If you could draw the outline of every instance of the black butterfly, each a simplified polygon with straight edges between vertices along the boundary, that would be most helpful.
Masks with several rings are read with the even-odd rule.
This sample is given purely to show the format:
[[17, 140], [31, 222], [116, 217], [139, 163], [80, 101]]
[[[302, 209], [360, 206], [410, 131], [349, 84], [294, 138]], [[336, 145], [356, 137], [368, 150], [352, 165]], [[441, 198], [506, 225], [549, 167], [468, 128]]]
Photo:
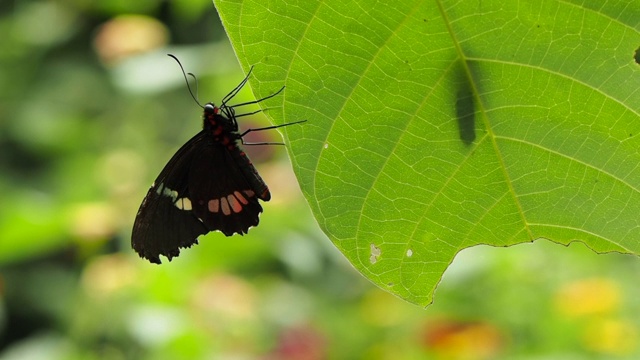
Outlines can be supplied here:
[[[271, 196], [268, 188], [247, 156], [239, 147], [238, 140], [244, 145], [243, 136], [250, 132], [273, 129], [306, 121], [307, 120], [239, 132], [236, 118], [257, 113], [261, 110], [243, 114], [235, 114], [235, 108], [264, 101], [280, 93], [284, 87], [274, 94], [258, 100], [231, 106], [226, 104], [244, 87], [251, 73], [251, 69], [240, 84], [224, 97], [219, 108], [212, 103], [200, 105], [204, 110], [203, 129], [178, 150], [161, 172], [149, 190], [140, 207], [135, 220], [132, 235], [132, 247], [142, 257], [153, 263], [161, 264], [159, 255], [165, 255], [169, 260], [178, 256], [181, 248], [186, 248], [196, 244], [198, 236], [218, 229], [227, 236], [247, 233], [250, 226], [257, 226], [262, 208], [258, 200], [269, 201]], [[277, 143], [254, 143], [246, 145], [265, 145]], [[169, 55], [177, 61], [182, 66], [175, 56]], [[189, 88], [192, 97], [197, 100]]]

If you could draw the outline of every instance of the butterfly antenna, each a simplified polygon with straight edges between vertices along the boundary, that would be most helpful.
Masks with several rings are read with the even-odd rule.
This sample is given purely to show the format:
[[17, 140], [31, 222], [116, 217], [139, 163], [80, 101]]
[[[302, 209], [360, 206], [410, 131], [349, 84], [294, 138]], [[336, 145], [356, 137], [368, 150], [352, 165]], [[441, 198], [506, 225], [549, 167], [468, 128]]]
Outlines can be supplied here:
[[198, 98], [199, 98], [199, 91], [198, 93], [199, 86], [198, 81], [196, 77], [193, 73], [190, 72], [186, 74], [190, 76], [194, 79], [195, 87], [195, 97]]
[[[171, 54], [166, 54], [171, 57], [177, 62], [181, 69], [190, 94], [196, 103], [202, 108], [204, 108], [200, 103], [192, 90], [189, 82], [187, 76], [187, 74], [184, 69], [181, 63], [176, 56], [175, 56]], [[196, 94], [197, 92], [197, 80], [195, 76], [191, 73], [188, 74], [195, 79], [196, 79]]]

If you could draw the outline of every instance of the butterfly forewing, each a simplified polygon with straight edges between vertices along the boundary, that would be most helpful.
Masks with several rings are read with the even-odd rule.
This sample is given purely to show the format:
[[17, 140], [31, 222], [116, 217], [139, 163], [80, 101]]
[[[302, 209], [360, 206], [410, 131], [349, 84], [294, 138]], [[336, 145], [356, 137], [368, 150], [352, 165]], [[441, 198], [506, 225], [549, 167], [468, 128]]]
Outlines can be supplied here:
[[160, 263], [159, 254], [170, 258], [178, 256], [180, 247], [188, 247], [197, 241], [198, 236], [209, 231], [202, 222], [189, 211], [185, 211], [177, 206], [176, 200], [188, 197], [188, 171], [199, 146], [205, 139], [205, 134], [201, 131], [182, 147], [171, 159], [164, 168], [151, 187], [141, 205], [135, 220], [132, 235], [132, 246], [139, 255], [154, 263]]

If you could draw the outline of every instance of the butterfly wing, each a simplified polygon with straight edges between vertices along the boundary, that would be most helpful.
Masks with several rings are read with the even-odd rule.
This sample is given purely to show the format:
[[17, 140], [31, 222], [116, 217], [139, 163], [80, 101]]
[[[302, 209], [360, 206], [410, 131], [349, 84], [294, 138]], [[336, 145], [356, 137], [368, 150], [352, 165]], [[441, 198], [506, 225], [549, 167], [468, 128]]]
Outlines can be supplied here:
[[191, 165], [200, 148], [207, 141], [204, 132], [200, 132], [179, 149], [163, 169], [148, 192], [141, 205], [135, 220], [132, 235], [132, 247], [139, 255], [153, 263], [160, 263], [159, 255], [163, 255], [170, 259], [179, 255], [179, 248], [185, 248], [197, 243], [197, 236], [208, 233], [208, 229], [191, 211], [185, 210], [184, 200], [177, 200], [188, 198], [189, 189], [188, 182]]
[[[259, 215], [263, 210], [257, 199], [261, 198], [262, 186], [269, 192], [261, 178], [255, 173], [255, 169], [245, 156], [239, 156], [242, 152], [235, 146], [225, 146], [217, 142], [213, 142], [208, 146], [201, 148], [200, 154], [194, 158], [189, 179], [190, 198], [194, 213], [205, 225], [211, 231], [218, 230], [229, 236], [237, 233], [241, 235], [246, 233], [250, 227], [259, 225]], [[210, 168], [214, 164], [216, 171], [212, 176], [202, 169]]]
[[225, 146], [211, 139], [206, 132], [202, 131], [185, 144], [171, 159], [162, 171], [145, 197], [135, 220], [132, 235], [132, 246], [140, 256], [154, 263], [160, 263], [159, 255], [163, 255], [170, 259], [179, 255], [179, 249], [189, 247], [197, 243], [197, 237], [210, 231], [219, 230], [228, 236], [235, 233], [246, 234], [250, 226], [257, 226], [262, 209], [257, 198], [267, 201], [270, 196], [266, 186], [246, 156], [236, 146]]

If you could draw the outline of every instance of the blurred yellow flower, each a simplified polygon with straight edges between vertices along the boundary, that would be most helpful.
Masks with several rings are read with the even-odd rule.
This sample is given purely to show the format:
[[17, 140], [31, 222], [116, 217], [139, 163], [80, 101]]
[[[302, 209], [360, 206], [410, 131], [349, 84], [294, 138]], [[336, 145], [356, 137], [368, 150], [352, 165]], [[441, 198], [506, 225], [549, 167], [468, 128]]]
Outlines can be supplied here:
[[595, 351], [615, 355], [627, 355], [633, 353], [637, 347], [638, 337], [638, 332], [636, 327], [631, 323], [624, 320], [616, 319], [596, 319], [588, 324], [584, 331], [583, 338], [586, 348]]
[[577, 317], [598, 314], [605, 314], [613, 312], [619, 308], [621, 300], [621, 291], [619, 285], [609, 279], [603, 278], [592, 278], [573, 282], [566, 285], [560, 289], [556, 295], [555, 300], [556, 309], [562, 314], [569, 317]]

